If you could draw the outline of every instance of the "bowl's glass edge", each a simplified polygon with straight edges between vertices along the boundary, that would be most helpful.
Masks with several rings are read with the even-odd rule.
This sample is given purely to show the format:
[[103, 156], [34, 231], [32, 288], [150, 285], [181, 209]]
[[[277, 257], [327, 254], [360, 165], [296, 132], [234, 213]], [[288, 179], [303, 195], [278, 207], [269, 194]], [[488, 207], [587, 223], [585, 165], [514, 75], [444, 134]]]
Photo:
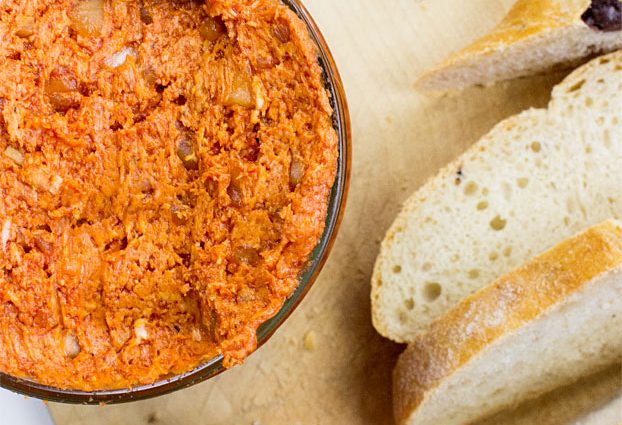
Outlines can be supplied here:
[[[330, 253], [343, 217], [349, 185], [351, 164], [351, 127], [348, 107], [342, 81], [332, 54], [319, 28], [300, 0], [281, 0], [288, 6], [306, 23], [312, 39], [318, 47], [318, 54], [334, 113], [335, 128], [338, 132], [339, 154], [337, 173], [330, 197], [325, 227], [322, 237], [310, 257], [310, 261], [301, 277], [299, 286], [274, 317], [262, 325], [257, 332], [258, 348], [268, 341], [302, 301], [315, 282]], [[90, 392], [58, 389], [0, 373], [0, 387], [28, 396], [48, 401], [75, 404], [114, 404], [136, 401], [164, 395], [202, 382], [223, 372], [222, 357], [218, 356], [189, 372], [159, 381], [153, 384], [128, 389]]]

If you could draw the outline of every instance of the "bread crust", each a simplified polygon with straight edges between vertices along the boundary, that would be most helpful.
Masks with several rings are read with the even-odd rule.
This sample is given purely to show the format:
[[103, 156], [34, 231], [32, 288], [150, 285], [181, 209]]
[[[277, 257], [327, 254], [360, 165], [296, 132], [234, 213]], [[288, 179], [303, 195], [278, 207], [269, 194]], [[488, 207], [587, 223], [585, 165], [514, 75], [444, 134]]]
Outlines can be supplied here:
[[609, 220], [559, 244], [555, 247], [467, 298], [430, 326], [430, 330], [415, 340], [401, 356], [394, 371], [394, 414], [398, 424], [406, 424], [413, 413], [439, 384], [481, 353], [483, 349], [499, 338], [513, 332], [542, 315], [556, 305], [563, 302], [598, 276], [613, 269], [622, 267], [622, 223]]
[[458, 62], [475, 54], [490, 53], [496, 50], [527, 39], [535, 35], [543, 35], [548, 31], [571, 26], [580, 23], [580, 15], [589, 5], [589, 0], [567, 0], [563, 1], [555, 0], [519, 0], [511, 9], [496, 28], [489, 33], [461, 51], [449, 61]]
[[[510, 48], [522, 45], [526, 51], [541, 50], [555, 34], [575, 28], [585, 29], [586, 34], [592, 32], [586, 25], [582, 23], [580, 17], [590, 4], [590, 0], [519, 0], [497, 26], [493, 30], [470, 45], [452, 54], [440, 64], [421, 75], [415, 85], [419, 88], [425, 90], [441, 90], [446, 87], [439, 86], [439, 82], [443, 80], [442, 76], [449, 71], [461, 69], [466, 66], [473, 64], [493, 55], [504, 56]], [[462, 86], [458, 82], [455, 87]]]

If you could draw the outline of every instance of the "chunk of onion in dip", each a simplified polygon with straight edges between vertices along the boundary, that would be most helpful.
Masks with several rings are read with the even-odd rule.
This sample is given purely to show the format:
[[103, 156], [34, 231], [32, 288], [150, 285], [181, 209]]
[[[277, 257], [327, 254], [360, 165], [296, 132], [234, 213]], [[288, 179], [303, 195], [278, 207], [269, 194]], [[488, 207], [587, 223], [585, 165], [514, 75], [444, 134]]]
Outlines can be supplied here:
[[125, 47], [105, 60], [104, 59], [104, 64], [108, 67], [112, 69], [118, 68], [124, 64], [129, 56], [136, 58], [137, 57], [137, 53], [135, 49], [131, 47]]
[[104, 0], [78, 0], [73, 7], [68, 13], [71, 23], [72, 28], [81, 36], [86, 37], [97, 37], [101, 35], [104, 24]]
[[135, 324], [134, 329], [137, 341], [139, 343], [144, 340], [148, 340], [149, 336], [146, 326], [146, 322], [144, 319], [140, 319], [135, 322]]
[[63, 342], [65, 354], [72, 359], [76, 357], [80, 354], [81, 350], [78, 340], [76, 336], [72, 334], [67, 334], [65, 337]]
[[3, 249], [5, 252], [7, 248], [7, 244], [10, 238], [11, 226], [11, 219], [7, 219], [4, 223], [2, 228], [1, 235], [1, 240]]

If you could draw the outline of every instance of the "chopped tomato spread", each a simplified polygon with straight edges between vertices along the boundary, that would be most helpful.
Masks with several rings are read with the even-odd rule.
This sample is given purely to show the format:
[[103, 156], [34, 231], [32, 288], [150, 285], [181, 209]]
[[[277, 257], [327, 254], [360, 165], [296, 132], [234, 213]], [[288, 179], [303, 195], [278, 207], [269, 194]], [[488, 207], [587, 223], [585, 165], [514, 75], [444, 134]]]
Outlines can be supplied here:
[[278, 311], [297, 286], [299, 277], [322, 233], [337, 162], [337, 137], [316, 51], [303, 22], [278, 0], [32, 0], [1, 0], [0, 15], [0, 371], [56, 387], [85, 390], [128, 388], [185, 372], [222, 353], [226, 367], [241, 363], [256, 347], [256, 329]]

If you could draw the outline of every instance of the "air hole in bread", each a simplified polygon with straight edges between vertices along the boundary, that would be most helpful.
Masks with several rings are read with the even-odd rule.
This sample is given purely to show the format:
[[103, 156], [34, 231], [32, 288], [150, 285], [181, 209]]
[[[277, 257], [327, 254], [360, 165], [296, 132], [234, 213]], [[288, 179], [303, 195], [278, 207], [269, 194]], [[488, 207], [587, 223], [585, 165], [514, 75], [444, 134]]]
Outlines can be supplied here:
[[402, 268], [401, 265], [395, 265], [392, 270], [396, 274], [398, 274], [402, 272]]
[[570, 93], [575, 92], [579, 90], [585, 85], [586, 81], [583, 79], [582, 79], [570, 87], [567, 91], [567, 93]]
[[528, 185], [529, 183], [529, 179], [524, 177], [523, 178], [519, 178], [517, 181], [517, 186], [522, 189], [525, 189]]
[[585, 151], [587, 155], [588, 153], [588, 155], [592, 153], [593, 153], [593, 149], [592, 146], [588, 145], [587, 147], [586, 145]]
[[405, 305], [406, 309], [410, 311], [414, 310], [415, 306], [415, 303], [413, 298], [410, 298], [405, 300]]
[[474, 270], [470, 270], [468, 274], [469, 279], [478, 279], [480, 275], [480, 271], [476, 269], [472, 269]]
[[531, 150], [536, 153], [537, 153], [541, 152], [542, 148], [542, 146], [540, 142], [539, 142], [536, 141], [531, 144]]
[[439, 283], [433, 282], [429, 282], [425, 284], [423, 294], [424, 299], [428, 302], [433, 302], [437, 300], [441, 296], [442, 292], [442, 287]]
[[482, 201], [477, 204], [477, 209], [478, 211], [482, 211], [486, 210], [489, 206], [489, 205], [488, 201]]
[[464, 192], [466, 196], [471, 196], [475, 195], [478, 189], [478, 187], [477, 183], [471, 181], [467, 183], [465, 187]]
[[499, 258], [499, 254], [497, 252], [493, 252], [489, 254], [489, 260], [493, 262], [497, 260]]
[[586, 98], [585, 103], [586, 107], [592, 107], [594, 103], [594, 101], [591, 97], [587, 97], [589, 98]]
[[431, 270], [432, 268], [432, 264], [430, 263], [425, 263], [424, 265], [423, 263], [422, 270], [425, 272], [427, 272]]
[[503, 255], [506, 257], [510, 257], [512, 253], [513, 248], [511, 247], [506, 247], [503, 251]]
[[496, 231], [501, 231], [506, 228], [507, 223], [508, 222], [499, 215], [496, 216], [496, 217], [491, 220], [490, 225], [491, 228]]
[[563, 221], [564, 221], [564, 225], [568, 227], [570, 226], [571, 222], [570, 218], [569, 217], [565, 217]]

